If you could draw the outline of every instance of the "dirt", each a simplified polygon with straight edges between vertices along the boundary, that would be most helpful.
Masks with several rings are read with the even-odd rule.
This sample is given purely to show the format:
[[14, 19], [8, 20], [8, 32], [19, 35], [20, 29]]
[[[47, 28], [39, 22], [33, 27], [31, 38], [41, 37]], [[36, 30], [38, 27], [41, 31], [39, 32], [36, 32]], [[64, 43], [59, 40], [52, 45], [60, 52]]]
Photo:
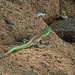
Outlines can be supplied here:
[[[0, 59], [0, 74], [3, 75], [75, 75], [75, 47], [73, 46], [69, 43], [63, 40], [53, 31], [53, 26], [51, 32], [44, 40], [45, 44], [44, 42], [45, 47], [39, 48], [35, 46], [32, 46], [28, 48], [16, 51], [17, 52], [12, 52], [12, 53], [4, 57], [2, 61], [2, 59]], [[15, 43], [20, 42], [24, 42], [21, 40], [25, 39], [29, 40], [32, 37], [37, 34], [42, 32], [43, 28], [44, 29], [56, 19], [59, 14], [59, 0], [47, 0], [41, 1], [43, 0], [37, 0], [37, 4], [35, 0], [26, 0], [22, 1], [22, 0], [17, 1], [13, 0], [14, 1], [4, 0], [0, 0], [0, 56], [2, 55], [11, 49], [19, 45]], [[37, 16], [35, 15], [39, 12], [41, 12], [47, 14], [44, 16]], [[60, 27], [60, 24], [59, 26], [56, 27]], [[59, 20], [58, 23], [60, 23]], [[57, 23], [56, 21], [55, 25]], [[73, 45], [75, 44], [73, 43], [72, 43]]]

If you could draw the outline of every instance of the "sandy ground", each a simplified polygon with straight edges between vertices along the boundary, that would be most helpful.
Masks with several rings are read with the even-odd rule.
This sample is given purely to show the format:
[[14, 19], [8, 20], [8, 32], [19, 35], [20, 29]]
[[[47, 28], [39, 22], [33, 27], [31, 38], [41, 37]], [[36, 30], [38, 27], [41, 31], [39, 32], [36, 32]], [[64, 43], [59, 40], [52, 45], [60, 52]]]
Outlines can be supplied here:
[[[3, 75], [75, 75], [75, 47], [59, 38], [56, 33], [52, 30], [51, 29], [51, 33], [44, 39], [45, 44], [44, 42], [45, 47], [39, 48], [35, 46], [32, 46], [26, 49], [19, 50], [8, 55], [4, 57], [4, 60], [0, 59], [0, 74]], [[34, 12], [31, 8], [31, 5], [26, 2], [30, 0], [27, 0], [22, 6], [22, 2], [20, 0], [20, 3], [14, 3], [2, 0], [0, 2], [0, 56], [8, 51], [13, 48], [20, 45], [16, 44], [16, 42], [22, 42], [23, 39], [27, 39], [29, 40], [35, 33], [35, 35], [41, 32], [47, 25], [46, 23], [50, 24], [56, 17], [54, 14], [54, 16], [49, 14], [44, 17], [35, 17], [36, 14]], [[56, 15], [58, 15], [59, 12], [57, 10], [59, 10], [58, 6], [59, 6], [57, 1], [56, 3], [56, 0], [53, 0], [54, 6], [56, 5], [57, 9], [52, 10], [54, 11]], [[51, 17], [47, 17], [50, 15], [52, 17], [52, 21], [49, 22], [49, 18]], [[46, 24], [44, 21], [42, 18], [45, 18]], [[35, 5], [35, 1], [32, 0], [34, 5]], [[50, 8], [51, 9], [52, 9], [53, 6]], [[48, 7], [47, 11], [49, 9], [49, 8]], [[45, 13], [49, 13], [49, 10], [48, 12]], [[57, 11], [56, 13], [55, 10]], [[44, 3], [46, 3], [45, 1]], [[46, 5], [47, 7], [47, 4]]]

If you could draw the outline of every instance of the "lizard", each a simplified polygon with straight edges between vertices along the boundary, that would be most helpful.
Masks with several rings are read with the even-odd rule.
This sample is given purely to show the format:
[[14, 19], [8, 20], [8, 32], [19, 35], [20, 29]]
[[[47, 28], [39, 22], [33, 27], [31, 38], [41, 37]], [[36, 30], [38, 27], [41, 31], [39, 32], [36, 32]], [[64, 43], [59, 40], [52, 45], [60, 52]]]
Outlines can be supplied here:
[[3, 59], [1, 58], [16, 50], [21, 49], [27, 48], [33, 45], [37, 45], [39, 48], [39, 43], [41, 40], [41, 43], [44, 43], [43, 40], [51, 31], [51, 27], [49, 25], [45, 30], [31, 38], [30, 41], [26, 44], [20, 45], [22, 46], [15, 47], [10, 50], [6, 53], [1, 56], [0, 59]]

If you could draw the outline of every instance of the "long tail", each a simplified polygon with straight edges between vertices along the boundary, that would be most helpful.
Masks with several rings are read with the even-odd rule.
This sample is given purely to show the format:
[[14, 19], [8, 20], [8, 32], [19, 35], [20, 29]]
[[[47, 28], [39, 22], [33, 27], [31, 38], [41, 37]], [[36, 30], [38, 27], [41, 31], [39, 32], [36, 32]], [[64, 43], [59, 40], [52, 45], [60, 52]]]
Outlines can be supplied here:
[[21, 45], [23, 46], [20, 46], [13, 48], [9, 51], [1, 56], [0, 58], [1, 60], [3, 56], [4, 57], [6, 55], [7, 55], [15, 50], [26, 48], [31, 46], [29, 45], [25, 45], [27, 46]]

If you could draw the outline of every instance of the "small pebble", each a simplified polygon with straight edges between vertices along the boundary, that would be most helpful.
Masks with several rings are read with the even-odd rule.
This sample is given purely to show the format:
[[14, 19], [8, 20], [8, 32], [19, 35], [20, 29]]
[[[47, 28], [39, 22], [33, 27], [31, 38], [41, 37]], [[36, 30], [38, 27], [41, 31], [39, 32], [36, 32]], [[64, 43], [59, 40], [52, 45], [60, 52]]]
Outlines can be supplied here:
[[35, 49], [35, 51], [40, 51], [37, 49]]
[[37, 25], [34, 25], [34, 28], [37, 28]]
[[8, 21], [8, 24], [13, 25], [15, 24], [11, 21]]
[[8, 29], [8, 27], [5, 27], [5, 29]]
[[46, 43], [45, 44], [45, 45], [49, 45], [49, 42], [48, 42]]
[[27, 13], [28, 14], [30, 14], [29, 10]]
[[4, 40], [4, 37], [0, 38], [3, 40]]
[[17, 11], [19, 11], [19, 9], [14, 9]]
[[33, 68], [33, 66], [29, 66], [32, 68]]
[[51, 64], [50, 60], [48, 63]]
[[47, 38], [50, 38], [50, 36], [47, 36]]
[[31, 16], [28, 17], [31, 18]]
[[58, 59], [58, 63], [61, 63], [60, 59], [59, 61]]
[[54, 57], [50, 56], [50, 60], [51, 59]]
[[43, 56], [48, 56], [45, 54], [43, 54]]
[[57, 56], [54, 57], [57, 58]]
[[71, 59], [73, 63], [74, 61], [73, 57], [72, 59]]
[[25, 27], [25, 29], [28, 29], [28, 27]]
[[71, 65], [74, 65], [72, 62]]
[[21, 5], [19, 9], [23, 9]]
[[45, 14], [46, 13], [42, 13], [40, 12], [35, 15], [40, 16], [44, 16]]
[[14, 25], [15, 24], [11, 21], [5, 20], [6, 23], [10, 25]]
[[22, 65], [18, 65], [21, 67], [22, 67]]
[[37, 55], [36, 58], [39, 58]]
[[10, 47], [12, 47], [11, 43], [9, 46]]
[[7, 52], [7, 50], [4, 50], [4, 52]]
[[64, 57], [59, 57], [62, 58]]
[[18, 60], [18, 58], [15, 58], [15, 60]]
[[30, 57], [32, 56], [28, 56], [28, 58]]
[[3, 58], [1, 57], [0, 57], [1, 60]]
[[10, 10], [9, 13], [12, 13]]

